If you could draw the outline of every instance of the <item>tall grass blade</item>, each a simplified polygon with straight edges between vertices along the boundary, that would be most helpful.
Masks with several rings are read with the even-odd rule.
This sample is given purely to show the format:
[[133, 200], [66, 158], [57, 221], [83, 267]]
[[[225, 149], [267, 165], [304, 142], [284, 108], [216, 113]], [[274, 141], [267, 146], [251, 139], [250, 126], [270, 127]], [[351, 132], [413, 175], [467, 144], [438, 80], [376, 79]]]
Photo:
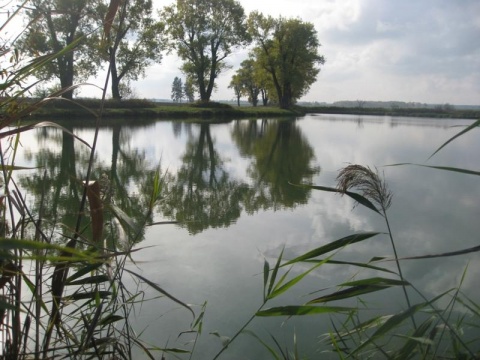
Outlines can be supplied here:
[[412, 356], [416, 348], [420, 345], [424, 344], [428, 345], [432, 345], [433, 341], [429, 338], [424, 338], [424, 336], [430, 328], [435, 321], [435, 317], [432, 316], [419, 325], [411, 337], [408, 337], [407, 342], [403, 345], [401, 349], [399, 349], [394, 357], [396, 359], [406, 359]]
[[72, 133], [72, 132], [62, 126], [52, 122], [46, 121], [44, 121], [39, 123], [25, 126], [19, 127], [13, 130], [1, 132], [0, 135], [0, 139], [8, 136], [15, 135], [19, 133], [31, 130], [35, 128], [49, 127], [53, 127], [59, 129], [65, 133], [66, 133], [73, 137], [84, 144], [89, 148], [91, 148], [91, 146], [86, 141]]
[[[390, 270], [389, 269], [371, 265], [367, 263], [362, 263], [345, 261], [333, 260], [332, 259], [325, 261], [326, 264], [343, 265], [350, 265], [356, 267], [364, 268], [388, 273], [395, 274], [395, 272]], [[325, 260], [323, 259], [311, 259], [303, 261], [309, 263], [315, 263], [322, 262]]]
[[267, 300], [273, 299], [274, 298], [285, 292], [299, 282], [307, 275], [311, 272], [325, 263], [328, 259], [324, 259], [326, 260], [324, 262], [320, 262], [308, 270], [295, 277], [286, 283], [282, 285], [284, 278], [288, 272], [282, 278], [277, 284], [274, 288], [272, 292], [268, 295]]
[[267, 284], [270, 272], [270, 269], [268, 261], [265, 258], [264, 263], [264, 273], [263, 271], [264, 278], [264, 282], [263, 286], [264, 290], [263, 293], [264, 293], [263, 297], [264, 303], [266, 300], [268, 295], [267, 294]]
[[435, 154], [436, 154], [442, 149], [454, 140], [468, 132], [475, 128], [480, 126], [480, 120], [478, 120], [476, 121], [467, 127], [463, 130], [452, 137], [440, 146], [428, 159], [432, 158]]
[[329, 302], [331, 301], [342, 300], [353, 297], [382, 290], [387, 289], [393, 286], [409, 285], [409, 283], [407, 282], [391, 279], [379, 278], [372, 278], [340, 284], [339, 286], [351, 286], [350, 288], [338, 291], [331, 294], [319, 297], [308, 302], [308, 304]]
[[430, 301], [425, 302], [415, 305], [400, 313], [396, 314], [392, 316], [381, 326], [373, 333], [369, 339], [362, 343], [362, 344], [352, 351], [351, 355], [355, 354], [368, 345], [373, 343], [378, 338], [386, 335], [390, 331], [398, 326], [404, 322], [405, 320], [410, 319], [419, 311], [429, 306], [445, 295], [452, 290], [449, 290], [437, 296]]
[[259, 311], [254, 315], [263, 317], [280, 316], [290, 316], [309, 315], [313, 315], [329, 313], [342, 313], [349, 312], [355, 310], [354, 308], [345, 307], [323, 306], [316, 306], [301, 305], [297, 306], [287, 306], [275, 307]]
[[443, 166], [436, 166], [426, 165], [411, 163], [399, 163], [395, 164], [387, 165], [388, 166], [395, 166], [412, 165], [422, 167], [435, 169], [449, 171], [453, 172], [457, 172], [463, 174], [471, 175], [480, 176], [480, 172], [466, 169], [453, 167]]
[[[425, 255], [406, 257], [399, 258], [398, 260], [409, 260], [426, 259], [433, 258], [448, 257], [462, 255], [476, 252], [480, 251], [480, 245], [456, 251], [437, 254]], [[385, 259], [384, 257], [383, 261], [394, 261], [394, 259]]]
[[320, 247], [310, 251], [287, 262], [281, 265], [285, 266], [311, 259], [325, 254], [335, 250], [337, 250], [346, 246], [352, 244], [366, 240], [379, 234], [382, 234], [379, 232], [365, 232], [363, 233], [354, 234], [343, 238], [339, 239]]
[[270, 295], [272, 291], [276, 278], [278, 271], [280, 267], [281, 261], [283, 256], [284, 248], [282, 248], [282, 250], [272, 271], [272, 273], [270, 277], [270, 281], [269, 284], [267, 292], [266, 290], [266, 294], [265, 298], [268, 298]]

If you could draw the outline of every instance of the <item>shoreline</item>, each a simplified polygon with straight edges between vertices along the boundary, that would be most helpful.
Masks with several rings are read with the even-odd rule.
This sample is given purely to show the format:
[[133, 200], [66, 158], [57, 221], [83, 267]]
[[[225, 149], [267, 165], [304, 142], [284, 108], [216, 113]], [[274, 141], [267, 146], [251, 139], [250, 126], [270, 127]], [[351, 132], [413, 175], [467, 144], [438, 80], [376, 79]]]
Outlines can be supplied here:
[[[271, 118], [283, 118], [303, 116], [307, 114], [333, 114], [408, 117], [467, 119], [480, 119], [480, 110], [417, 108], [377, 108], [321, 106], [312, 107], [306, 106], [296, 106], [291, 109], [287, 110], [271, 106], [232, 106], [222, 103], [158, 103], [145, 100], [129, 100], [121, 101], [107, 100], [102, 104], [100, 100], [92, 99], [76, 99], [72, 102], [51, 101], [31, 112], [23, 121], [51, 119], [57, 120], [74, 121], [78, 120], [94, 122], [102, 108], [102, 119], [122, 119], [128, 121], [137, 118], [137, 121], [168, 120], [192, 120], [225, 121], [241, 118], [246, 119]], [[36, 102], [31, 99], [23, 103], [27, 108]]]

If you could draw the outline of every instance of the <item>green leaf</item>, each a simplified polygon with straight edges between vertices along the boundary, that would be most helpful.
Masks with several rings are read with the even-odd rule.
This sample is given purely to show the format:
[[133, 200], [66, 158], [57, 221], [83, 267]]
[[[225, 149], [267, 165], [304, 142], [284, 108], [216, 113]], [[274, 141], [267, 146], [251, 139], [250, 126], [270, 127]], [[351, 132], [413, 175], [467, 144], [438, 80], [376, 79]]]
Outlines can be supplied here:
[[270, 269], [268, 261], [265, 258], [264, 263], [264, 286], [263, 284], [264, 290], [264, 297], [263, 295], [264, 301], [265, 301], [267, 297], [267, 293], [266, 292], [267, 288], [267, 284], [269, 276]]
[[371, 343], [372, 343], [378, 338], [387, 334], [391, 330], [395, 328], [401, 324], [406, 320], [412, 318], [413, 315], [422, 309], [430, 305], [443, 296], [451, 291], [449, 290], [439, 295], [430, 301], [421, 303], [413, 306], [406, 310], [400, 313], [396, 314], [392, 316], [370, 336], [370, 338], [364, 342], [362, 344], [352, 351], [351, 355], [353, 355]]
[[[36, 241], [20, 239], [0, 238], [0, 250], [56, 250], [68, 254], [75, 255], [76, 257], [87, 261], [96, 260], [92, 255], [84, 251], [72, 248], [59, 245]], [[39, 256], [38, 258], [42, 259], [43, 257]], [[62, 257], [58, 257], [59, 259]]]
[[[436, 254], [424, 255], [409, 257], [404, 257], [397, 259], [400, 260], [408, 260], [427, 259], [431, 258], [448, 257], [462, 255], [466, 254], [480, 251], [480, 245], [473, 247], [455, 251], [451, 252]], [[387, 261], [397, 261], [394, 259], [385, 259], [385, 258], [382, 260]]]
[[278, 316], [289, 316], [308, 315], [312, 315], [330, 313], [340, 313], [349, 312], [355, 309], [352, 308], [344, 307], [335, 307], [317, 306], [313, 306], [301, 305], [299, 306], [291, 306], [275, 307], [259, 311], [254, 315], [263, 317]]
[[98, 284], [100, 283], [109, 281], [111, 279], [106, 275], [96, 275], [94, 276], [87, 277], [79, 280], [68, 282], [67, 281], [66, 285], [75, 285], [94, 284]]
[[267, 299], [269, 300], [274, 298], [285, 292], [296, 284], [300, 281], [308, 274], [315, 269], [319, 267], [324, 264], [320, 262], [308, 270], [295, 277], [283, 285], [279, 286], [283, 281], [283, 276], [281, 281], [276, 285], [272, 292], [268, 295]]
[[81, 277], [96, 270], [100, 267], [104, 265], [100, 263], [95, 263], [97, 264], [90, 264], [80, 269], [75, 273], [68, 277], [66, 281], [66, 284], [68, 284]]
[[380, 285], [391, 286], [410, 285], [410, 282], [395, 279], [378, 277], [374, 277], [372, 278], [364, 279], [347, 282], [345, 282], [339, 285], [340, 286], [349, 286], [370, 285]]
[[394, 357], [396, 359], [406, 359], [411, 356], [415, 349], [419, 345], [424, 344], [429, 345], [433, 345], [424, 341], [427, 340], [431, 343], [431, 339], [423, 337], [434, 322], [436, 318], [432, 316], [422, 323], [417, 328], [412, 336], [398, 335], [396, 336], [404, 337], [408, 339], [404, 345], [397, 353]]
[[[390, 270], [389, 269], [376, 266], [370, 265], [367, 263], [350, 262], [346, 261], [333, 260], [329, 260], [324, 262], [327, 264], [346, 265], [348, 265], [375, 270], [389, 273], [394, 274], [395, 274], [395, 272]], [[304, 261], [306, 262], [313, 263], [317, 263], [321, 261], [325, 261], [322, 259], [317, 259], [313, 260], [312, 259]]]
[[109, 297], [112, 293], [109, 291], [93, 291], [89, 292], [78, 292], [71, 295], [67, 296], [64, 298], [66, 301], [75, 300], [92, 299], [96, 299], [96, 301], [99, 297], [101, 299], [105, 299]]
[[366, 232], [364, 233], [354, 234], [340, 239], [332, 242], [320, 247], [310, 251], [289, 261], [282, 265], [283, 266], [290, 265], [299, 262], [314, 258], [327, 253], [344, 247], [348, 245], [363, 241], [380, 234], [379, 232]]
[[326, 295], [312, 300], [308, 302], [308, 304], [329, 302], [329, 301], [342, 300], [353, 297], [386, 289], [390, 287], [389, 285], [379, 284], [372, 284], [370, 285], [361, 285], [355, 286]]
[[448, 171], [461, 173], [464, 174], [480, 176], [480, 172], [461, 168], [450, 167], [446, 166], [434, 166], [426, 165], [411, 163], [399, 163], [395, 164], [387, 165], [388, 166], [395, 166], [410, 165], [423, 167], [435, 169]]
[[439, 147], [429, 158], [430, 159], [431, 158], [443, 148], [451, 142], [457, 138], [468, 132], [473, 129], [479, 126], [480, 126], [480, 120], [477, 120], [477, 121], [473, 123], [460, 132], [454, 136], [452, 137]]
[[365, 294], [382, 290], [383, 290], [389, 287], [385, 286], [378, 286], [371, 285], [373, 286], [359, 286], [353, 287], [335, 292], [331, 294], [316, 298], [308, 302], [308, 304], [320, 303], [324, 303], [332, 301], [341, 300]]
[[103, 317], [100, 321], [100, 324], [103, 326], [108, 325], [115, 322], [120, 321], [124, 319], [122, 316], [110, 314], [104, 318]]
[[268, 298], [270, 295], [276, 279], [276, 276], [278, 272], [283, 254], [284, 250], [284, 248], [282, 248], [282, 250], [278, 258], [274, 268], [271, 275], [268, 290], [266, 294], [266, 298]]

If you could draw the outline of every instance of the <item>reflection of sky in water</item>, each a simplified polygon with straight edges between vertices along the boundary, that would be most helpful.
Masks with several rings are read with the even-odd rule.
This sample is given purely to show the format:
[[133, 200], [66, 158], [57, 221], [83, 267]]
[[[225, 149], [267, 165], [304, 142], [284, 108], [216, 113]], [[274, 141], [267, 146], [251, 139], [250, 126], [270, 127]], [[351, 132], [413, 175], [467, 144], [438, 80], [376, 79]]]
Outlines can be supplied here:
[[[296, 123], [314, 151], [316, 163], [322, 170], [313, 180], [315, 184], [333, 186], [337, 170], [351, 162], [376, 167], [383, 172], [394, 195], [392, 206], [388, 213], [400, 256], [414, 256], [453, 251], [478, 245], [478, 218], [480, 211], [478, 200], [478, 177], [413, 166], [382, 167], [384, 165], [408, 162], [469, 168], [478, 171], [480, 148], [478, 131], [473, 131], [447, 146], [431, 159], [426, 161], [436, 148], [462, 129], [451, 125], [470, 124], [467, 120], [446, 120], [319, 115], [306, 117]], [[148, 228], [146, 239], [140, 246], [154, 246], [135, 254], [137, 270], [185, 302], [199, 304], [208, 301], [204, 332], [198, 346], [196, 358], [211, 358], [220, 346], [207, 332], [218, 330], [222, 335], [232, 335], [261, 304], [263, 258], [267, 258], [272, 265], [284, 246], [286, 259], [355, 232], [368, 231], [387, 231], [382, 218], [359, 206], [352, 211], [353, 201], [333, 194], [313, 191], [308, 204], [276, 212], [259, 210], [254, 216], [243, 215], [228, 228], [208, 229], [194, 236], [172, 225]], [[478, 276], [480, 272], [480, 257], [478, 253], [446, 259], [410, 260], [403, 262], [405, 277], [430, 297], [458, 284], [464, 269], [468, 264], [468, 271], [462, 290], [478, 300]], [[160, 162], [163, 169], [175, 173], [180, 167], [187, 139], [198, 137], [199, 125], [191, 124], [174, 134], [172, 123], [165, 121], [143, 127], [128, 129], [129, 147], [144, 151], [152, 167]], [[165, 300], [146, 303], [138, 313], [138, 326], [148, 326], [144, 338], [161, 346], [171, 346], [176, 340], [176, 334], [189, 326], [189, 316], [181, 310], [167, 311], [176, 306]], [[282, 297], [280, 303], [305, 303], [310, 297], [301, 297], [307, 293], [337, 284], [355, 275], [359, 278], [374, 275], [371, 271], [362, 271], [356, 275], [357, 269], [327, 265], [299, 285], [296, 290]], [[210, 130], [217, 151], [224, 162], [223, 167], [233, 179], [243, 178], [251, 161], [248, 157], [240, 158], [238, 149], [231, 139], [232, 124], [211, 125]], [[374, 256], [392, 256], [389, 238], [381, 235], [349, 247], [338, 253], [338, 259], [353, 261], [366, 261]], [[294, 324], [298, 332], [306, 331], [302, 341], [311, 340], [311, 345], [301, 344], [303, 350], [315, 343], [315, 336], [327, 329], [313, 318], [292, 320], [275, 332], [292, 348], [292, 338], [288, 330]], [[97, 159], [107, 165], [111, 157], [111, 130], [100, 132]], [[371, 295], [372, 307], [404, 306], [400, 291], [389, 291], [390, 297]], [[256, 319], [252, 327], [264, 335], [286, 319]], [[225, 358], [246, 359], [249, 355], [241, 354], [248, 339], [245, 335], [234, 345]], [[25, 135], [23, 143], [26, 150], [34, 151], [35, 141], [33, 135]], [[89, 128], [75, 133], [87, 139], [94, 133]], [[262, 347], [249, 341], [252, 355]], [[380, 264], [394, 269], [394, 262]]]

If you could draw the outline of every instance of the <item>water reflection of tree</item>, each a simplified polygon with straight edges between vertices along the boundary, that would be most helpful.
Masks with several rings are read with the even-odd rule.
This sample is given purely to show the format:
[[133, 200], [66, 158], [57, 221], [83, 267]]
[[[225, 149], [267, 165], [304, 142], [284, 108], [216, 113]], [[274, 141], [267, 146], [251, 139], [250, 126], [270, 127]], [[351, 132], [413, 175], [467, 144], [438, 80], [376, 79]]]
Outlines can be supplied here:
[[[71, 236], [77, 218], [79, 206], [83, 190], [83, 180], [87, 171], [90, 149], [76, 140], [70, 135], [54, 129], [43, 129], [36, 134], [43, 145], [34, 156], [35, 166], [39, 168], [34, 172], [20, 178], [20, 183], [27, 192], [32, 197], [37, 209], [43, 208], [44, 228], [50, 225], [49, 231], [58, 231], [60, 223], [65, 236]], [[123, 134], [129, 131], [122, 131], [121, 126], [115, 126], [112, 130], [112, 156], [111, 161], [101, 163], [96, 158], [93, 179], [108, 180], [103, 182], [107, 189], [109, 196], [108, 200], [132, 219], [132, 223], [144, 221], [144, 215], [151, 188], [150, 182], [156, 170], [147, 163], [144, 153], [130, 147], [130, 139]], [[126, 231], [131, 231], [129, 238], [142, 227], [137, 228], [125, 227]], [[109, 228], [109, 234], [118, 237], [118, 229]], [[143, 232], [136, 234], [138, 242], [143, 236]], [[61, 143], [61, 147], [56, 151], [54, 145]], [[66, 126], [68, 130], [73, 132], [73, 127]], [[107, 218], [111, 215], [107, 212]]]
[[314, 151], [294, 121], [287, 121], [264, 120], [260, 121], [236, 122], [232, 132], [232, 137], [243, 155], [254, 159], [248, 169], [248, 173], [254, 182], [245, 203], [245, 208], [250, 214], [261, 208], [266, 209], [271, 208], [275, 210], [283, 208], [290, 208], [307, 202], [310, 192], [304, 189], [292, 186], [288, 182], [297, 184], [305, 182], [310, 182], [312, 177], [321, 170], [313, 165], [314, 157]]
[[[70, 135], [62, 133], [60, 130], [44, 128], [37, 132], [37, 136], [43, 145], [35, 155], [35, 165], [39, 170], [20, 178], [21, 185], [33, 199], [36, 209], [42, 209], [43, 224], [47, 234], [58, 230], [54, 224], [62, 224], [62, 233], [70, 236], [75, 226], [82, 190], [79, 181], [80, 175], [77, 168], [77, 158], [74, 138]], [[60, 145], [58, 151], [54, 151], [55, 145]], [[72, 131], [72, 127], [66, 126], [67, 130]], [[85, 148], [84, 152], [89, 151]]]
[[197, 233], [209, 227], [215, 228], [228, 226], [240, 216], [242, 209], [242, 202], [248, 189], [246, 185], [236, 180], [231, 179], [224, 167], [224, 163], [219, 154], [215, 149], [215, 144], [210, 131], [210, 124], [204, 123], [199, 126], [199, 135], [191, 134], [187, 142], [185, 152], [182, 158], [182, 165], [176, 175], [169, 179], [169, 189], [167, 198], [162, 202], [161, 209], [165, 216], [172, 218], [178, 221], [192, 233]]
[[[143, 151], [139, 151], [136, 147], [132, 148], [128, 128], [123, 130], [121, 125], [115, 125], [112, 129], [112, 157], [110, 166], [100, 166], [96, 169], [95, 174], [97, 178], [108, 175], [111, 199], [107, 199], [128, 216], [130, 217], [134, 224], [140, 224], [144, 222], [148, 222], [152, 220], [152, 214], [148, 214], [148, 219], [145, 218], [145, 212], [152, 192], [153, 180], [155, 172], [160, 170], [149, 164]], [[126, 238], [138, 241], [142, 240], [144, 236], [145, 226], [139, 226], [132, 227], [127, 226], [122, 228], [129, 233]], [[118, 231], [114, 234], [113, 239], [119, 239]]]

